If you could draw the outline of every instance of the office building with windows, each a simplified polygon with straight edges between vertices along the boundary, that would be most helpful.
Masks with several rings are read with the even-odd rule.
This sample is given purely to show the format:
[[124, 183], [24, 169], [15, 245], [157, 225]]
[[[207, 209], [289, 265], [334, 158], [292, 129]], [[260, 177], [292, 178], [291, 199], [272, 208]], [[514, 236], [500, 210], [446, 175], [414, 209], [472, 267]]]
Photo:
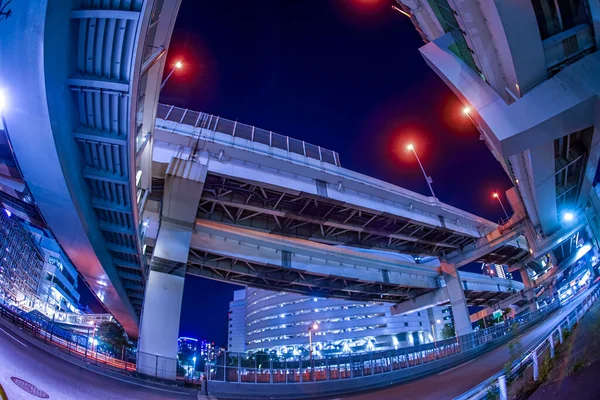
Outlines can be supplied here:
[[[533, 253], [542, 255], [544, 240], [574, 222], [576, 211], [592, 206], [589, 200], [600, 154], [600, 54], [597, 50], [600, 42], [600, 3], [596, 0], [508, 0], [502, 1], [412, 0], [397, 0], [398, 5], [410, 18], [426, 44], [419, 49], [426, 62], [454, 92], [464, 104], [465, 108], [455, 113], [472, 120], [489, 149], [508, 174], [516, 189], [508, 193], [508, 199], [516, 214], [526, 215], [532, 220], [525, 231]], [[598, 237], [600, 224], [591, 224]]]
[[77, 290], [78, 288], [77, 271], [50, 232], [29, 225], [28, 228], [33, 239], [42, 250], [44, 254], [44, 263], [39, 286], [37, 292], [40, 300], [44, 301], [47, 305], [55, 310], [71, 312], [79, 312], [79, 306], [80, 296]]
[[236, 299], [233, 303], [241, 304], [243, 294], [245, 305], [245, 315], [237, 311], [230, 322], [238, 327], [243, 316], [244, 329], [230, 329], [229, 343], [237, 343], [244, 338], [245, 348], [248, 352], [267, 351], [274, 351], [279, 354], [292, 356], [308, 350], [309, 338], [308, 328], [316, 323], [319, 328], [312, 331], [312, 340], [319, 355], [392, 349], [432, 342], [442, 338], [441, 333], [445, 325], [452, 324], [450, 307], [437, 307], [405, 315], [391, 315], [390, 304], [382, 302], [362, 302], [328, 298], [311, 297], [283, 292], [276, 292], [250, 288], [236, 292]]
[[40, 284], [44, 259], [44, 254], [30, 234], [23, 221], [6, 209], [0, 209], [0, 300], [23, 307], [32, 307]]

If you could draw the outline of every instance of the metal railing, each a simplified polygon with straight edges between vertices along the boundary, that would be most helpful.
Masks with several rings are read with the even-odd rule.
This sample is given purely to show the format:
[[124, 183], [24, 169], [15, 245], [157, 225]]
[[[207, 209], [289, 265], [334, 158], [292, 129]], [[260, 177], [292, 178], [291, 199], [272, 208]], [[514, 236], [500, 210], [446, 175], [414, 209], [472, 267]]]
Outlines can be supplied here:
[[54, 346], [60, 351], [69, 355], [81, 357], [93, 363], [107, 365], [125, 371], [136, 371], [136, 366], [135, 362], [130, 362], [126, 356], [121, 360], [95, 350], [92, 344], [89, 336], [80, 334], [76, 332], [59, 327], [50, 321], [43, 318], [25, 314], [19, 314], [19, 310], [12, 309], [3, 304], [0, 304], [0, 317], [10, 322], [21, 329], [32, 337], [43, 342]]
[[340, 166], [339, 153], [306, 142], [259, 128], [216, 116], [173, 106], [162, 104], [158, 104], [156, 126], [161, 127], [159, 119], [186, 125], [196, 128], [202, 128], [265, 145], [333, 165]]
[[558, 308], [558, 301], [544, 308], [491, 327], [465, 335], [432, 343], [378, 352], [346, 354], [338, 356], [314, 357], [312, 361], [307, 356], [279, 359], [276, 355], [224, 352], [218, 356], [214, 364], [207, 365], [206, 374], [209, 380], [236, 383], [258, 384], [267, 383], [301, 383], [353, 379], [401, 370], [439, 361], [451, 356], [485, 346], [506, 338], [510, 334], [515, 335], [527, 327], [538, 322], [546, 315]]
[[457, 397], [455, 400], [474, 400], [485, 399], [492, 397], [504, 400], [508, 399], [507, 382], [523, 374], [531, 376], [536, 382], [539, 377], [539, 359], [544, 360], [548, 356], [553, 359], [555, 352], [555, 346], [559, 345], [563, 343], [563, 330], [572, 328], [583, 316], [591, 307], [600, 293], [600, 285], [598, 285], [579, 304], [556, 325], [549, 330], [542, 338], [531, 346], [521, 357], [514, 361], [510, 367], [497, 373], [470, 390]]

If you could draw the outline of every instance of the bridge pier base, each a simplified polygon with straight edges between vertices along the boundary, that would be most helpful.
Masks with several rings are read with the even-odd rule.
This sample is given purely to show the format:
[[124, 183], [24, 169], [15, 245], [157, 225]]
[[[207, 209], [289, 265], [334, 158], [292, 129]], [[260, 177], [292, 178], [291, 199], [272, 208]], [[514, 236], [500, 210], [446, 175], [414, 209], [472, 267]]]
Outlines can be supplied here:
[[141, 320], [137, 369], [140, 373], [164, 379], [175, 380], [177, 367], [177, 351], [182, 300], [187, 262], [198, 206], [206, 176], [206, 166], [190, 160], [184, 160], [173, 158], [167, 170], [161, 217], [161, 222], [150, 267]]
[[466, 300], [458, 270], [455, 265], [442, 262], [441, 267], [451, 305], [455, 326], [455, 332], [457, 336], [469, 334], [473, 332]]

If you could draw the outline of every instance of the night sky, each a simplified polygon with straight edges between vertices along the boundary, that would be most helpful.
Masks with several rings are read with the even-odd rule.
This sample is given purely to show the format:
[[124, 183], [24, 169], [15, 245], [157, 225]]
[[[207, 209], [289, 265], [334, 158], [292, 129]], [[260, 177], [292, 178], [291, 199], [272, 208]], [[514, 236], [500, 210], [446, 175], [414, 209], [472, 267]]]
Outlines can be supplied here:
[[[424, 43], [407, 17], [391, 9], [392, 0], [231, 0], [225, 1], [183, 0], [173, 35], [166, 74], [176, 60], [182, 59], [185, 64], [184, 70], [173, 75], [161, 95], [161, 102], [217, 115], [303, 140], [338, 152], [343, 166], [426, 195], [430, 193], [416, 161], [406, 149], [407, 142], [413, 142], [428, 173], [432, 176], [435, 195], [442, 201], [494, 221], [503, 217], [502, 209], [491, 195], [496, 190], [503, 194], [512, 185], [462, 111], [462, 104], [425, 63], [418, 50]], [[180, 334], [209, 340], [222, 345], [227, 344], [227, 319], [228, 303], [236, 286], [188, 276], [186, 280], [180, 329]]]

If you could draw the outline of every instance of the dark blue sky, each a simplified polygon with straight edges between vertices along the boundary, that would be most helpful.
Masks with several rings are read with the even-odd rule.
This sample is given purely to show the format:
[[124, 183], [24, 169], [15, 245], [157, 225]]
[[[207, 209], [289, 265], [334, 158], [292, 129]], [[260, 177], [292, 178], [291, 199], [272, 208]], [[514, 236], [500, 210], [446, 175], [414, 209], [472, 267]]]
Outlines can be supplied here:
[[[391, 9], [392, 0], [238, 0], [218, 1], [183, 0], [169, 51], [169, 66], [177, 59], [184, 59], [185, 69], [173, 75], [161, 96], [162, 102], [222, 116], [303, 140], [338, 152], [343, 166], [384, 180], [423, 194], [428, 194], [428, 188], [415, 160], [404, 148], [409, 141], [415, 144], [440, 200], [495, 221], [502, 217], [502, 211], [490, 194], [495, 190], [502, 192], [510, 187], [510, 182], [473, 127], [461, 112], [462, 105], [445, 85], [426, 65], [418, 51], [423, 42], [408, 19]], [[179, 334], [226, 344], [228, 303], [236, 286], [187, 276]]]

